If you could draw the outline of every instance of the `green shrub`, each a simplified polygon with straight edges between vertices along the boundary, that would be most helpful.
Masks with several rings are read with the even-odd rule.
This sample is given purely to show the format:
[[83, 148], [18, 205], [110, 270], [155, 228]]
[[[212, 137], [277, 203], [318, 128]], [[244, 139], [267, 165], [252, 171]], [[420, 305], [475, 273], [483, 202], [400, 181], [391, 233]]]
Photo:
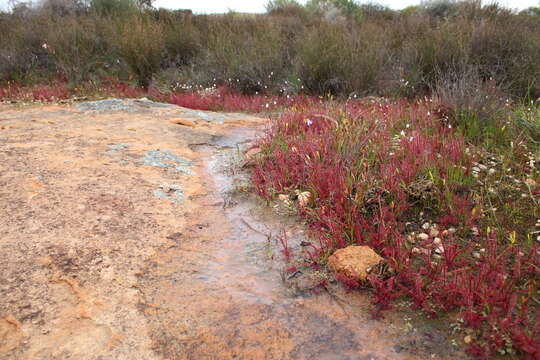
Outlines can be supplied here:
[[416, 95], [426, 93], [430, 88], [437, 81], [439, 74], [455, 69], [460, 64], [467, 63], [468, 53], [468, 33], [467, 24], [446, 22], [434, 28], [430, 24], [427, 18], [419, 17], [414, 30], [410, 32], [408, 37], [404, 34], [399, 34], [403, 41], [399, 56], [402, 70], [402, 77], [408, 85], [406, 95]]
[[132, 15], [138, 11], [137, 2], [133, 0], [90, 0], [90, 7], [94, 12], [100, 16], [107, 17], [126, 17]]
[[220, 81], [229, 83], [229, 85], [245, 93], [251, 93], [271, 90], [272, 86], [276, 91], [286, 74], [286, 57], [281, 38], [280, 26], [266, 19], [262, 18], [239, 18], [234, 15], [228, 15], [210, 24], [208, 31], [206, 53], [202, 60], [205, 70]]
[[133, 17], [128, 21], [120, 22], [119, 37], [115, 39], [118, 52], [122, 58], [128, 65], [135, 76], [139, 85], [145, 88], [149, 87], [153, 75], [160, 69], [165, 49], [165, 45], [162, 25], [148, 18], [140, 17]]
[[473, 28], [470, 46], [470, 62], [479, 67], [486, 78], [492, 77], [499, 83], [506, 83], [512, 94], [519, 96], [528, 96], [534, 98], [540, 96], [540, 64], [538, 60], [540, 55], [540, 24], [529, 21], [525, 21], [514, 16], [498, 16], [495, 20], [482, 22]]
[[444, 18], [458, 15], [460, 11], [460, 3], [455, 0], [432, 0], [423, 4], [423, 9], [428, 15], [433, 17]]
[[47, 51], [44, 40], [42, 36], [43, 30], [46, 26], [46, 21], [41, 18], [33, 18], [31, 21], [25, 17], [15, 16], [11, 18], [3, 18], [0, 22], [0, 31], [3, 35], [0, 38], [0, 81], [14, 81], [25, 82], [29, 76], [42, 76], [41, 71], [51, 69]]
[[164, 25], [163, 34], [164, 40], [164, 44], [166, 52], [167, 66], [172, 67], [180, 67], [190, 64], [193, 60], [201, 52], [200, 37], [200, 31], [193, 23], [190, 18], [186, 18], [176, 21], [172, 21]]
[[91, 75], [95, 73], [106, 64], [108, 44], [104, 34], [100, 34], [106, 24], [97, 22], [92, 19], [69, 17], [70, 18], [58, 19], [51, 22], [47, 30], [46, 39], [50, 56], [54, 61], [56, 69], [72, 82], [75, 83], [89, 79]]
[[349, 94], [353, 92], [364, 94], [376, 91], [376, 84], [384, 61], [385, 53], [383, 43], [383, 30], [377, 26], [371, 25], [364, 25], [357, 31], [350, 33], [344, 30], [342, 25], [323, 22], [307, 33], [305, 38], [301, 40], [300, 52], [297, 61], [298, 72], [309, 92], [321, 94]]

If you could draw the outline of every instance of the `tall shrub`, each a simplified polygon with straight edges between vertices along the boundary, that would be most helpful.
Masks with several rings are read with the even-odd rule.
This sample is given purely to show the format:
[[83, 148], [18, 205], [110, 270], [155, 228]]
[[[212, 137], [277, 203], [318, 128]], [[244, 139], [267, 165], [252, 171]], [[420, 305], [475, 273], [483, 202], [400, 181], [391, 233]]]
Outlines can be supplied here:
[[149, 18], [141, 17], [134, 17], [120, 24], [120, 29], [118, 38], [116, 40], [119, 54], [128, 65], [135, 76], [139, 85], [146, 89], [149, 87], [153, 76], [160, 68], [165, 49], [165, 45], [163, 33], [163, 26]]

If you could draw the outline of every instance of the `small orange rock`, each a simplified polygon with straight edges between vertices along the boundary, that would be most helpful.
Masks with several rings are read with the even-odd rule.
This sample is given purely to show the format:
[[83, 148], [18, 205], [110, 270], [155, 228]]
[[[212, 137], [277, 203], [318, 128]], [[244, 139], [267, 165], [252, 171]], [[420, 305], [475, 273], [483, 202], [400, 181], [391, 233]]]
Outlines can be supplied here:
[[331, 270], [335, 272], [351, 278], [362, 280], [365, 280], [368, 274], [368, 269], [384, 260], [368, 246], [350, 246], [336, 251], [328, 258], [328, 265]]
[[185, 119], [175, 119], [171, 121], [173, 123], [179, 125], [187, 126], [191, 127], [195, 127], [197, 123], [191, 120]]

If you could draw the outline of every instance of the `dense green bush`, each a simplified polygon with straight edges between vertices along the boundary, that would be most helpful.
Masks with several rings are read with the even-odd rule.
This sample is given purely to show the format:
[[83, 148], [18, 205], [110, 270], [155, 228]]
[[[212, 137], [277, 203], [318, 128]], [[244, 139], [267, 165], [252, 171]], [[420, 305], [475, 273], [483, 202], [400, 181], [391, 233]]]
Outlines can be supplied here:
[[119, 35], [115, 40], [118, 53], [129, 66], [131, 70], [137, 79], [138, 85], [148, 89], [153, 76], [160, 68], [165, 52], [165, 47], [163, 25], [154, 21], [150, 18], [134, 17], [128, 21], [119, 23]]
[[[86, 18], [67, 18], [69, 19], [58, 21], [51, 21], [48, 27], [45, 37], [49, 56], [53, 61], [58, 72], [74, 83], [87, 80], [94, 74], [100, 71], [107, 63], [108, 36], [111, 34], [107, 31], [107, 26], [106, 22], [90, 21]], [[70, 31], [65, 31], [67, 26]]]
[[298, 73], [309, 91], [322, 94], [349, 94], [353, 92], [364, 94], [375, 92], [378, 78], [384, 62], [385, 52], [383, 29], [376, 26], [364, 26], [359, 30], [348, 32], [340, 25], [323, 22], [307, 34], [301, 42], [300, 52], [297, 58]]
[[505, 95], [535, 99], [540, 96], [540, 24], [534, 10], [517, 13], [494, 5], [482, 6], [477, 2], [436, 1], [401, 11], [394, 11], [378, 5], [362, 5], [350, 0], [311, 0], [304, 6], [293, 0], [272, 0], [268, 5], [268, 15], [251, 15], [230, 13], [225, 15], [193, 15], [188, 11], [155, 10], [148, 6], [148, 2], [135, 0], [95, 0], [84, 2], [73, 0], [49, 0], [48, 5], [35, 8], [18, 6], [14, 12], [0, 14], [0, 81], [13, 80], [28, 82], [57, 77], [65, 78], [74, 82], [107, 76], [135, 77], [142, 86], [149, 86], [157, 75], [162, 83], [178, 86], [187, 83], [194, 85], [226, 84], [246, 93], [291, 91], [343, 95], [358, 94], [419, 96], [431, 93], [446, 79], [462, 69], [474, 68], [481, 83], [488, 82], [505, 91]]
[[227, 82], [231, 86], [241, 91], [253, 93], [267, 90], [269, 85], [273, 91], [283, 79], [287, 70], [286, 55], [279, 23], [264, 17], [246, 17], [240, 18], [232, 13], [208, 23], [205, 51], [205, 55], [200, 64], [202, 70], [207, 72], [219, 82]]

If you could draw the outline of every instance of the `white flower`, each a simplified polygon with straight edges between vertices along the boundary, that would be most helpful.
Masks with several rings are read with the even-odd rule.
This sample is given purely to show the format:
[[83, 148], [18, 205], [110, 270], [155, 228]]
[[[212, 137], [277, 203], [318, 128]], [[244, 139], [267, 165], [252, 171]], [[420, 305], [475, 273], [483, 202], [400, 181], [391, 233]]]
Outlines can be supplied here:
[[311, 126], [313, 123], [313, 121], [308, 119], [306, 122], [308, 126]]

